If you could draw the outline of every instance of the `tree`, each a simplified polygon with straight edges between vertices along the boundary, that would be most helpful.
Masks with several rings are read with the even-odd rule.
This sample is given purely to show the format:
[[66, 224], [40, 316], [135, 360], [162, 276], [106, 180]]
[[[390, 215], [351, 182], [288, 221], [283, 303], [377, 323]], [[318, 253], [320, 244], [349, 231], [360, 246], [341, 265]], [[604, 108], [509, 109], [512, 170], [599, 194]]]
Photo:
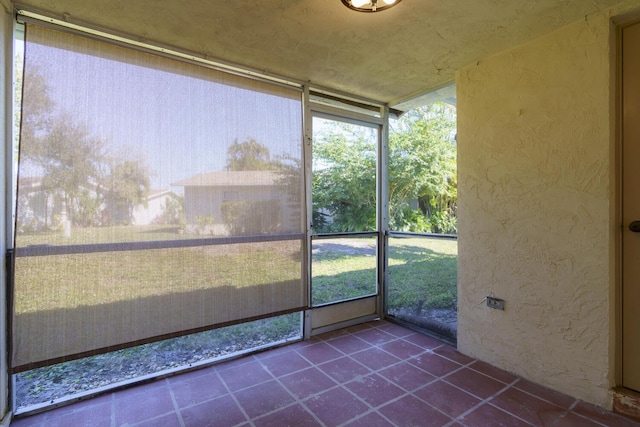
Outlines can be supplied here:
[[[23, 144], [31, 144], [35, 139], [43, 136], [50, 132], [52, 123], [51, 121], [54, 104], [49, 93], [49, 89], [44, 76], [39, 67], [32, 63], [26, 74], [19, 76], [16, 82], [16, 103], [20, 108], [16, 108], [17, 119], [21, 124], [21, 128], [20, 137]], [[22, 69], [22, 62], [16, 60], [18, 66]]]
[[[437, 232], [455, 233], [456, 181], [455, 110], [443, 104], [434, 104], [410, 111], [393, 123], [389, 140], [389, 161], [390, 228], [395, 230], [404, 231]], [[319, 232], [340, 231], [366, 231], [375, 229], [376, 187], [375, 179], [376, 163], [376, 148], [366, 138], [351, 131], [349, 126], [336, 123], [332, 128], [314, 138], [313, 213], [314, 228]]]
[[[92, 226], [98, 223], [105, 196], [109, 196], [129, 220], [135, 205], [143, 203], [149, 190], [149, 174], [143, 163], [131, 161], [114, 162], [107, 157], [106, 142], [91, 135], [87, 127], [76, 122], [72, 116], [59, 109], [51, 98], [45, 75], [38, 66], [31, 64], [25, 70], [21, 95], [20, 170], [21, 176], [42, 177], [41, 189], [46, 199], [43, 204], [47, 210], [52, 199], [61, 200], [64, 211], [73, 225]], [[48, 224], [50, 213], [44, 212], [45, 229], [54, 224]], [[26, 211], [29, 207], [25, 201], [18, 202]]]
[[324, 133], [317, 134], [313, 147], [314, 171], [312, 183], [314, 228], [320, 232], [330, 232], [372, 231], [376, 229], [376, 146], [367, 138], [349, 125], [336, 123], [333, 128]]
[[269, 149], [252, 138], [250, 138], [240, 144], [236, 138], [227, 151], [227, 160], [226, 169], [229, 171], [246, 171], [273, 170], [275, 167], [273, 162], [271, 161]]
[[107, 186], [107, 196], [118, 222], [129, 224], [133, 215], [133, 209], [140, 204], [145, 205], [150, 188], [150, 183], [149, 172], [142, 160], [135, 161], [127, 160], [122, 160], [111, 165], [110, 175], [106, 178]]
[[[86, 200], [92, 190], [97, 197], [94, 189], [101, 178], [101, 163], [104, 159], [104, 140], [92, 137], [83, 126], [73, 123], [69, 115], [62, 113], [55, 116], [52, 120], [51, 129], [42, 135], [35, 133], [33, 138], [24, 142], [21, 148], [21, 161], [30, 161], [43, 173], [42, 188], [51, 195], [57, 194], [61, 196], [69, 219], [73, 224], [88, 225], [89, 218], [98, 212], [88, 213], [81, 200]], [[83, 216], [76, 215], [82, 212]]]
[[[395, 230], [425, 231], [451, 233], [457, 232], [455, 222], [457, 195], [455, 125], [455, 108], [442, 103], [436, 103], [410, 111], [394, 123], [390, 136], [389, 147], [389, 164], [390, 226]], [[417, 206], [410, 206], [413, 201]]]

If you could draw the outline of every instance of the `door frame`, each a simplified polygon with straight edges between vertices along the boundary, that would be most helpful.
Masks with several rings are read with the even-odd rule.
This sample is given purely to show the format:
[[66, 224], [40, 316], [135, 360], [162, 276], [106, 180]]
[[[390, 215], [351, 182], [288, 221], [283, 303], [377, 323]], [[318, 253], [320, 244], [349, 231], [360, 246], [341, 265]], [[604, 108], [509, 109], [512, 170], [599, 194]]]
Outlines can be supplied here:
[[613, 311], [611, 332], [612, 340], [612, 348], [614, 355], [612, 359], [613, 387], [627, 390], [623, 385], [623, 230], [625, 226], [623, 219], [623, 97], [623, 67], [622, 42], [623, 30], [628, 27], [640, 23], [640, 11], [635, 11], [612, 19], [613, 35], [611, 69], [613, 95], [611, 111], [614, 115], [612, 135], [613, 142], [611, 152], [610, 168], [611, 172], [610, 177], [613, 186], [610, 208], [610, 215], [613, 226], [613, 237], [612, 250], [610, 251], [612, 294], [612, 301], [609, 308]]
[[[306, 86], [303, 94], [305, 98], [304, 131], [305, 137], [304, 146], [305, 172], [307, 219], [306, 227], [307, 243], [307, 252], [306, 263], [308, 294], [308, 308], [304, 314], [304, 339], [308, 339], [312, 336], [376, 319], [384, 318], [384, 302], [386, 294], [386, 236], [388, 229], [388, 160], [389, 110], [388, 105], [352, 99], [339, 98], [329, 94], [313, 92]], [[311, 282], [312, 214], [312, 163], [313, 121], [314, 117], [340, 121], [378, 129], [378, 143], [376, 169], [376, 194], [377, 198], [376, 209], [377, 245], [376, 259], [377, 273], [377, 295], [316, 307], [311, 306]]]

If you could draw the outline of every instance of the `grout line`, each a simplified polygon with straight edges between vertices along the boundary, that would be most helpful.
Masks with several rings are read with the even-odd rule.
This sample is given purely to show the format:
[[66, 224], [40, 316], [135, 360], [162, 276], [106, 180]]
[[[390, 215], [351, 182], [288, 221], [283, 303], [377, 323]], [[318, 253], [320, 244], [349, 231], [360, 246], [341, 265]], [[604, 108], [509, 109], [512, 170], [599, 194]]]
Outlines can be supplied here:
[[[441, 345], [430, 349], [426, 349], [422, 352], [412, 356], [403, 359], [381, 348], [382, 345], [402, 340], [401, 338], [396, 337], [393, 340], [378, 344], [371, 344], [371, 346], [388, 354], [399, 361], [382, 367], [378, 369], [374, 369], [367, 366], [363, 363], [351, 357], [351, 356], [371, 349], [366, 349], [346, 355], [351, 360], [365, 367], [369, 372], [365, 376], [377, 375], [385, 381], [387, 381], [393, 385], [398, 386], [396, 383], [381, 375], [380, 372], [389, 368], [403, 363], [408, 360], [424, 354], [432, 354], [443, 357], [432, 351], [443, 346]], [[378, 408], [385, 406], [389, 404], [400, 400], [408, 396], [415, 398], [441, 413], [452, 421], [454, 418], [414, 395], [415, 391], [423, 387], [436, 381], [440, 378], [417, 366], [411, 365], [428, 374], [436, 378], [415, 390], [411, 391], [401, 386], [398, 387], [405, 392], [397, 397], [386, 401], [382, 404], [374, 407], [362, 399], [345, 386], [358, 380], [356, 379], [351, 380], [342, 384], [341, 386], [372, 409], [372, 411], [377, 413], [385, 419], [393, 424], [386, 416], [379, 412]], [[365, 413], [348, 421], [351, 422], [366, 415]], [[459, 368], [447, 374], [450, 374], [460, 369], [464, 368], [464, 365]], [[460, 365], [460, 363], [453, 361], [455, 363]]]
[[[497, 396], [503, 393], [514, 386], [521, 378], [516, 378], [515, 380], [507, 384], [502, 388], [500, 390], [484, 399], [483, 399], [478, 396], [472, 395], [481, 400], [480, 402], [461, 414], [454, 419], [457, 421], [463, 422], [464, 417], [475, 411], [477, 409], [485, 405], [488, 405], [519, 420], [529, 425], [534, 425], [534, 424], [524, 419], [497, 406], [492, 404], [491, 401]], [[454, 384], [447, 382], [449, 384], [467, 393], [472, 394], [468, 391], [462, 389]]]
[[215, 373], [218, 378], [227, 391], [228, 394], [234, 402], [238, 408], [244, 416], [246, 420], [248, 420], [251, 426], [255, 426], [254, 425], [251, 419], [246, 412], [244, 408], [240, 403], [235, 395], [231, 390], [224, 379], [223, 379], [218, 370], [216, 370]]
[[[300, 399], [291, 392], [279, 379], [279, 377], [275, 376], [268, 367], [263, 364], [261, 360], [259, 362], [263, 369], [269, 373], [273, 378], [294, 400], [292, 403], [275, 409], [259, 416], [254, 419], [262, 418], [279, 411], [295, 405], [299, 405], [307, 412], [322, 426], [326, 425], [315, 413], [308, 408], [304, 401]], [[291, 374], [302, 371], [301, 369], [297, 371], [293, 372], [283, 375], [282, 376], [290, 375]], [[325, 392], [328, 390], [322, 390], [324, 391], [314, 394], [314, 396]], [[311, 397], [309, 396], [303, 400], [307, 400]], [[316, 365], [312, 363], [312, 367], [316, 367]], [[332, 386], [329, 390], [335, 389]], [[326, 375], [332, 380], [334, 379]], [[298, 356], [303, 357], [302, 354]], [[303, 369], [308, 369], [308, 367]], [[320, 372], [324, 374], [321, 370]]]
[[110, 394], [111, 398], [111, 404], [110, 402], [111, 410], [111, 427], [116, 427], [116, 419], [115, 402], [116, 398], [115, 397], [115, 393], [112, 393]]
[[185, 423], [184, 421], [178, 404], [170, 382], [168, 379], [164, 379], [164, 381], [169, 391], [170, 396], [176, 413], [180, 424], [180, 427], [185, 427]]

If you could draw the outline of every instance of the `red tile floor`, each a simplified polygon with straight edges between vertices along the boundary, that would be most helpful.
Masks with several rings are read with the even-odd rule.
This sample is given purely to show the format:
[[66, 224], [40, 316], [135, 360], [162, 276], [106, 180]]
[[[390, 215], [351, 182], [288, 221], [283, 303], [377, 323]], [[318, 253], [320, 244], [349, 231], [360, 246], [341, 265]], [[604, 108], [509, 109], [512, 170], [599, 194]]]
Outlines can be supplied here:
[[316, 337], [310, 340], [149, 383], [14, 421], [11, 427], [52, 426], [183, 426], [190, 427], [213, 426], [363, 426], [367, 427], [388, 426], [640, 426], [640, 424], [538, 385], [461, 354], [447, 344], [385, 321], [378, 321], [356, 326]]

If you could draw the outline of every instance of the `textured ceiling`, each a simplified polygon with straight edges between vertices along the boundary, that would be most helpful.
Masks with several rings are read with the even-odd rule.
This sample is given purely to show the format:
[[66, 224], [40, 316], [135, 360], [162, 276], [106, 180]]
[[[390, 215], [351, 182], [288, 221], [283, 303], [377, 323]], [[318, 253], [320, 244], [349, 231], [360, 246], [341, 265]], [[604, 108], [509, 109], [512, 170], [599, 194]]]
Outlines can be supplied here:
[[405, 0], [390, 10], [373, 14], [358, 13], [343, 6], [338, 0], [21, 0], [19, 6], [55, 17], [129, 35], [135, 38], [170, 46], [279, 75], [300, 80], [393, 104], [424, 93], [452, 81], [455, 70], [489, 55], [519, 44], [618, 3], [621, 0]]

